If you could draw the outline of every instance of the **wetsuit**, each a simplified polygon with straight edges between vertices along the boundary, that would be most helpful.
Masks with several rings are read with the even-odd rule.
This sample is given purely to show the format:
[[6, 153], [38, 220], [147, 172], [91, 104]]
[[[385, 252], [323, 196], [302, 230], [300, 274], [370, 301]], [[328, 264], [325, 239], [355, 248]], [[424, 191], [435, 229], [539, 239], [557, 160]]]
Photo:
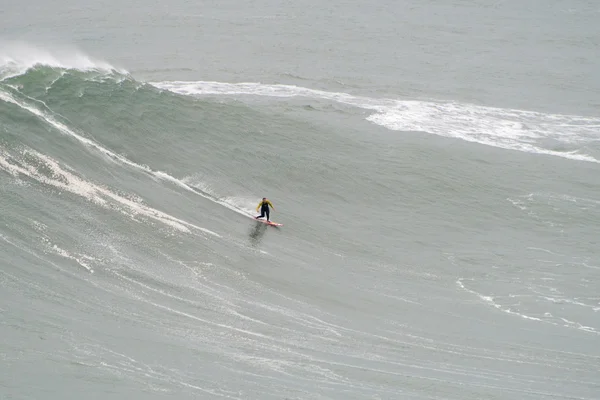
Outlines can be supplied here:
[[261, 200], [256, 209], [258, 211], [260, 207], [261, 215], [254, 218], [262, 218], [266, 216], [268, 222], [269, 220], [270, 222], [269, 215], [269, 206], [274, 208], [272, 204], [269, 200]]

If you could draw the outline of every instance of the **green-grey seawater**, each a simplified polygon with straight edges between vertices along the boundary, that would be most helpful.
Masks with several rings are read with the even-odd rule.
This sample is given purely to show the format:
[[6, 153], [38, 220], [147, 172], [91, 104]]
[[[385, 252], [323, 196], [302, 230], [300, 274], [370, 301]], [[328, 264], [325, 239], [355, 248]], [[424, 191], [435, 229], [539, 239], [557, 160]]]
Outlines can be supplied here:
[[[0, 15], [0, 252], [0, 399], [461, 399], [596, 399], [600, 398], [600, 61], [597, 57], [600, 9], [593, 1], [506, 2], [445, 0], [440, 2], [225, 2], [209, 4], [180, 1], [119, 3], [109, 0], [86, 5], [67, 0], [57, 2], [9, 3]], [[266, 195], [275, 205], [270, 218], [285, 225], [277, 229], [252, 221], [258, 201]]]

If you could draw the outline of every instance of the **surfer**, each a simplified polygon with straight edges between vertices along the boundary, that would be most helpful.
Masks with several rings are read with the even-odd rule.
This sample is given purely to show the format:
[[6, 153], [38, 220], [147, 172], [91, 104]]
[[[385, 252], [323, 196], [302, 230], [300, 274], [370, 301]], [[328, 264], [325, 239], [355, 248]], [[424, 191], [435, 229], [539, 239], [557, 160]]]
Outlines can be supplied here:
[[263, 197], [261, 201], [259, 203], [256, 209], [257, 213], [260, 207], [261, 215], [255, 217], [255, 219], [262, 218], [266, 215], [267, 221], [270, 221], [269, 216], [269, 206], [274, 209], [273, 205], [272, 204], [267, 198]]

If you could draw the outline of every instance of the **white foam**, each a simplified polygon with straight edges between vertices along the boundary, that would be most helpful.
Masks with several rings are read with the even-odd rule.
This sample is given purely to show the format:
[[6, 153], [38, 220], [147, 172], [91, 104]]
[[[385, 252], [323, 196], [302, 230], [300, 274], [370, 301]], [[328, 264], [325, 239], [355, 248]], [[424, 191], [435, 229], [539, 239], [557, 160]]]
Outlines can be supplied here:
[[65, 258], [70, 259], [76, 262], [90, 273], [94, 273], [94, 269], [89, 263], [89, 261], [96, 261], [96, 259], [92, 257], [84, 255], [78, 255], [72, 254], [66, 250], [61, 248], [55, 244], [51, 244], [49, 241], [45, 240], [44, 241], [52, 251], [61, 256]]
[[[19, 159], [14, 158], [4, 150], [0, 148], [0, 167], [15, 176], [21, 174], [29, 177], [37, 181], [80, 196], [96, 204], [109, 209], [115, 209], [133, 219], [140, 214], [184, 232], [189, 232], [191, 228], [220, 238], [220, 235], [214, 232], [187, 222], [128, 198], [124, 197], [91, 182], [83, 179], [59, 165], [59, 163], [49, 157], [30, 149], [23, 150], [22, 155]], [[45, 171], [50, 171], [50, 177], [40, 171], [40, 164]]]
[[526, 315], [512, 310], [504, 307], [500, 304], [494, 301], [494, 298], [490, 296], [486, 296], [466, 287], [465, 286], [462, 281], [462, 278], [456, 281], [457, 285], [463, 290], [470, 293], [475, 295], [486, 303], [503, 312], [514, 315], [518, 316], [524, 319], [542, 322], [548, 322], [539, 318]]
[[557, 304], [568, 304], [576, 306], [582, 306], [580, 307], [590, 308], [595, 311], [595, 306], [577, 301], [576, 299], [562, 298], [556, 298], [552, 297], [542, 296], [542, 298], [550, 302]]
[[256, 198], [232, 197], [220, 197], [211, 187], [208, 183], [202, 181], [196, 176], [183, 177], [181, 180], [176, 179], [176, 183], [187, 190], [192, 189], [196, 193], [239, 214], [247, 216], [253, 216], [255, 211], [254, 207], [252, 205]]
[[127, 74], [126, 70], [117, 68], [106, 62], [95, 59], [75, 49], [64, 46], [53, 46], [52, 50], [40, 47], [27, 43], [15, 41], [0, 41], [0, 80], [9, 77], [22, 74], [34, 67], [41, 65], [56, 68], [81, 70], [82, 71], [91, 71], [118, 72]]
[[[530, 316], [497, 303], [493, 297], [484, 295], [466, 287], [463, 282], [464, 278], [459, 278], [456, 283], [460, 289], [477, 296], [480, 299], [485, 303], [492, 306], [500, 311], [520, 317], [524, 319], [545, 323], [556, 326], [562, 326], [570, 328], [575, 328], [589, 333], [600, 334], [594, 327], [585, 326], [577, 322], [571, 321], [561, 317], [555, 317], [549, 312], [544, 313], [545, 318], [559, 319], [566, 323], [566, 324], [557, 323], [550, 320]], [[545, 296], [540, 297], [553, 303], [566, 303], [586, 307], [593, 307], [593, 306], [573, 300], [564, 298], [562, 299], [552, 298]], [[550, 288], [550, 291], [557, 292], [556, 288]], [[508, 297], [516, 297], [510, 295]]]
[[73, 138], [88, 147], [98, 151], [109, 159], [115, 161], [142, 171], [156, 178], [170, 182], [184, 189], [223, 206], [243, 215], [248, 215], [245, 211], [236, 208], [210, 195], [205, 194], [181, 180], [161, 171], [156, 171], [145, 165], [141, 165], [131, 161], [122, 155], [117, 154], [102, 146], [100, 144], [77, 133], [56, 119], [48, 112], [43, 111], [24, 102], [5, 92], [0, 91], [0, 100], [12, 103], [31, 113], [52, 126], [60, 132]]
[[[155, 87], [185, 95], [245, 95], [283, 98], [290, 97], [304, 97], [328, 100], [368, 110], [375, 111], [366, 120], [395, 131], [416, 131], [454, 138], [500, 148], [520, 151], [530, 153], [551, 155], [576, 160], [600, 163], [595, 157], [579, 152], [578, 148], [584, 144], [600, 140], [600, 118], [553, 114], [479, 106], [470, 104], [370, 98], [341, 93], [316, 90], [290, 85], [271, 85], [256, 83], [239, 83], [167, 81], [150, 83]], [[544, 145], [543, 141], [550, 141], [571, 149], [567, 151], [555, 150]]]
[[565, 323], [564, 327], [573, 327], [579, 330], [581, 330], [587, 332], [596, 334], [600, 334], [600, 332], [596, 331], [593, 327], [585, 326], [577, 322], [573, 321], [560, 317], [561, 320]]
[[256, 212], [256, 207], [258, 203], [257, 199], [253, 197], [254, 198], [246, 197], [241, 197], [226, 197], [222, 199], [223, 203], [230, 205], [236, 209], [242, 211], [248, 215], [254, 215]]

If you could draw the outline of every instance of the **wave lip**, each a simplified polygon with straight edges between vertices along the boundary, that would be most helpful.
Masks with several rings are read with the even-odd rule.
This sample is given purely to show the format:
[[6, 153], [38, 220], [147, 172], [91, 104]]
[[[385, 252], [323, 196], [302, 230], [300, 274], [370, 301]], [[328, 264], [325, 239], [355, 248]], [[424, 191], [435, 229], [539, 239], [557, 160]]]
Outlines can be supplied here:
[[112, 73], [129, 74], [126, 70], [114, 66], [107, 62], [95, 59], [77, 50], [65, 48], [48, 50], [50, 49], [36, 47], [28, 44], [16, 42], [0, 42], [0, 81], [13, 77], [22, 75], [26, 73], [30, 70], [41, 66], [66, 70], [93, 71], [98, 71], [108, 73]]

